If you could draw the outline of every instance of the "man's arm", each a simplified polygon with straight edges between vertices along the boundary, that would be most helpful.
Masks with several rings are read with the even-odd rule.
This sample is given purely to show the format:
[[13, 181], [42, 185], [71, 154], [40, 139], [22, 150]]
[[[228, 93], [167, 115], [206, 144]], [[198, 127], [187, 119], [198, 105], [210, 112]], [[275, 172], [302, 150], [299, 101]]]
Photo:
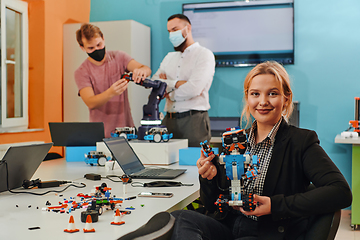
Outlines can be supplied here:
[[133, 72], [133, 77], [134, 82], [138, 83], [142, 80], [151, 75], [151, 70], [149, 67], [142, 64], [133, 59], [128, 63], [127, 68], [127, 70]]
[[213, 77], [215, 69], [215, 62], [213, 54], [209, 51], [205, 51], [203, 55], [199, 56], [198, 60], [193, 70], [191, 75], [187, 81], [177, 81], [175, 87], [176, 88], [174, 98], [170, 100], [181, 101], [185, 101], [200, 95], [208, 84], [211, 84]]
[[128, 84], [127, 80], [123, 79], [119, 79], [121, 80], [116, 81], [112, 86], [103, 92], [99, 94], [95, 95], [93, 90], [92, 87], [88, 87], [82, 88], [79, 92], [80, 95], [82, 99], [89, 109], [94, 109], [98, 108], [102, 106], [112, 98], [115, 96], [122, 94], [127, 88]]
[[177, 80], [170, 79], [166, 74], [165, 72], [166, 72], [167, 65], [171, 62], [174, 56], [175, 55], [171, 52], [166, 55], [162, 61], [159, 68], [156, 72], [152, 77], [151, 79], [154, 80], [162, 80], [167, 83], [167, 92], [171, 92], [175, 90], [175, 86], [177, 82]]

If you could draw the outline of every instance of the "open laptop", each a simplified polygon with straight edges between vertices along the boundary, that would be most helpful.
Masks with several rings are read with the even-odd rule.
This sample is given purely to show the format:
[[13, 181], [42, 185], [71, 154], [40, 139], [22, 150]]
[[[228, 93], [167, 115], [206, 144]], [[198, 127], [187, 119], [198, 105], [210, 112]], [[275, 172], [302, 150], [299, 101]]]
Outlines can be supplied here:
[[148, 178], [155, 179], [173, 179], [184, 173], [187, 169], [179, 169], [157, 168], [145, 168], [140, 160], [128, 142], [124, 137], [117, 137], [115, 138], [108, 138], [103, 140], [115, 159], [123, 170], [123, 172], [133, 178], [148, 179]]
[[104, 126], [103, 122], [49, 122], [49, 126], [52, 140], [55, 146], [96, 146], [96, 142], [101, 142], [104, 137]]
[[[51, 147], [52, 147], [53, 143], [46, 143], [42, 144], [35, 144], [19, 146], [10, 146], [0, 162], [0, 192], [7, 191], [7, 175], [9, 182], [9, 189], [17, 188], [22, 186], [24, 180], [30, 180], [47, 154]], [[6, 165], [2, 161], [6, 161], [8, 171], [6, 171]]]

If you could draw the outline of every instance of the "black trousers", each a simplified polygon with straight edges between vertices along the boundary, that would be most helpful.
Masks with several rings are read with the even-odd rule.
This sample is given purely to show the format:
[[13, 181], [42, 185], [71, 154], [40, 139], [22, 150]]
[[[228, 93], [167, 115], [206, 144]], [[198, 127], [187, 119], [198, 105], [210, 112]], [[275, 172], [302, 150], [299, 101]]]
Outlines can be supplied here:
[[198, 112], [194, 114], [181, 118], [170, 118], [167, 116], [163, 119], [162, 124], [166, 126], [169, 132], [169, 133], [173, 133], [173, 139], [188, 139], [188, 147], [200, 147], [200, 143], [206, 140], [209, 142], [211, 137], [210, 121], [207, 110], [203, 112]]
[[239, 214], [237, 217], [230, 219], [230, 221], [222, 222], [216, 220], [208, 216], [202, 214], [195, 211], [187, 210], [179, 210], [171, 213], [176, 219], [174, 229], [171, 240], [202, 240], [254, 240], [258, 239], [257, 236], [257, 222], [244, 216]]

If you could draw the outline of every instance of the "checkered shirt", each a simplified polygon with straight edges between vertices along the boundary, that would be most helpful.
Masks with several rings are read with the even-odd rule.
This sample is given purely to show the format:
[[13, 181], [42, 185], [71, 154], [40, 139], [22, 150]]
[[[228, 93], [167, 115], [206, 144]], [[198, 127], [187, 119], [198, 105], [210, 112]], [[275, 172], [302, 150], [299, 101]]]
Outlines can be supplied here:
[[[244, 193], [246, 194], [251, 193], [259, 195], [262, 195], [265, 180], [268, 168], [272, 155], [275, 138], [281, 122], [283, 118], [281, 118], [274, 126], [267, 136], [262, 142], [256, 143], [255, 137], [257, 129], [257, 123], [258, 122], [254, 121], [250, 130], [249, 138], [248, 139], [249, 143], [247, 148], [247, 152], [250, 152], [251, 155], [257, 155], [260, 162], [258, 169], [260, 172], [257, 178], [249, 183], [245, 183]], [[250, 216], [251, 219], [257, 220], [257, 216]]]

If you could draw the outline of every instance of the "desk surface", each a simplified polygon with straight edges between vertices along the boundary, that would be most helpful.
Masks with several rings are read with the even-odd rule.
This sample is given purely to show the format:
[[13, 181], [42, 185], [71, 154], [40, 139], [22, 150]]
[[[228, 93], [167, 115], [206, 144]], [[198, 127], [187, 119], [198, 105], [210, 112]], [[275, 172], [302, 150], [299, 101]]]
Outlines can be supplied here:
[[[123, 175], [121, 170], [117, 165], [114, 170], [106, 172], [104, 167], [92, 166], [87, 165], [83, 162], [68, 162], [61, 159], [43, 162], [35, 174], [32, 179], [40, 178], [42, 181], [57, 180], [72, 180], [76, 182], [83, 182], [87, 185], [86, 188], [77, 188], [71, 187], [60, 194], [50, 193], [43, 196], [37, 196], [29, 194], [14, 194], [7, 192], [0, 193], [0, 203], [2, 207], [0, 213], [1, 239], [65, 239], [116, 239], [123, 235], [136, 229], [146, 223], [152, 216], [161, 211], [166, 211], [170, 212], [174, 210], [181, 209], [199, 197], [199, 188], [198, 175], [196, 166], [180, 166], [176, 164], [168, 166], [171, 168], [187, 168], [186, 173], [173, 180], [185, 183], [194, 183], [194, 186], [188, 187], [150, 188], [127, 186], [127, 194], [123, 195], [123, 186], [121, 182], [116, 183], [106, 179], [99, 181], [88, 180], [82, 177], [87, 173], [97, 173], [103, 176], [110, 175]], [[108, 187], [112, 188], [111, 194], [121, 198], [126, 197], [135, 196], [141, 191], [164, 192], [171, 192], [175, 195], [171, 198], [138, 198], [131, 200], [125, 200], [121, 205], [121, 209], [132, 206], [136, 209], [132, 213], [123, 217], [125, 224], [118, 226], [109, 224], [114, 218], [113, 211], [106, 211], [99, 217], [99, 221], [92, 224], [96, 231], [95, 233], [85, 233], [81, 230], [86, 226], [80, 219], [82, 210], [78, 209], [71, 213], [74, 217], [76, 228], [80, 229], [80, 232], [70, 234], [63, 231], [68, 225], [70, 214], [41, 211], [48, 201], [54, 206], [60, 205], [57, 202], [74, 197], [79, 193], [89, 193], [95, 186], [99, 186], [103, 181], [107, 183]], [[27, 190], [34, 192], [41, 193], [50, 189], [41, 189]], [[155, 180], [134, 180], [137, 182], [149, 182]], [[40, 229], [34, 230], [27, 230], [31, 227], [40, 227]], [[66, 185], [53, 189], [62, 190]]]
[[222, 137], [211, 137], [210, 142], [211, 143], [222, 143]]
[[357, 144], [355, 145], [359, 144], [360, 146], [360, 137], [356, 138], [346, 138], [342, 137], [339, 133], [335, 138], [335, 143], [350, 144]]

